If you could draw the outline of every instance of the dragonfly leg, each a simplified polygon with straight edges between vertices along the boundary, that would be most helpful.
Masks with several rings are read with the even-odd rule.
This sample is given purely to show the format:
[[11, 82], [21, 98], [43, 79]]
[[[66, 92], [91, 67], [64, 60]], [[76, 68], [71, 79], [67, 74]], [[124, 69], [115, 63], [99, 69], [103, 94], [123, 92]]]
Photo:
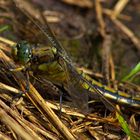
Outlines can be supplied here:
[[23, 98], [24, 92], [21, 91], [21, 92], [12, 98], [12, 102], [17, 99], [20, 99], [22, 96]]
[[17, 95], [12, 98], [12, 100], [14, 100], [18, 98], [18, 99], [22, 97], [27, 91], [28, 93], [30, 89], [29, 84], [29, 73], [28, 69], [24, 72], [26, 72], [26, 86], [25, 91], [22, 91]]
[[26, 85], [25, 92], [29, 92], [30, 88], [29, 84], [30, 80], [29, 75], [29, 70], [27, 68], [26, 73]]
[[60, 93], [60, 104], [59, 102], [60, 107], [60, 111], [59, 115], [61, 118], [62, 108], [62, 102], [63, 92], [62, 91], [58, 92]]
[[[12, 101], [16, 99], [17, 99], [21, 98], [24, 94], [25, 93], [21, 91], [21, 92], [12, 98]], [[25, 69], [25, 67], [23, 66], [17, 68], [11, 69], [10, 70], [10, 71], [15, 72], [21, 71]]]

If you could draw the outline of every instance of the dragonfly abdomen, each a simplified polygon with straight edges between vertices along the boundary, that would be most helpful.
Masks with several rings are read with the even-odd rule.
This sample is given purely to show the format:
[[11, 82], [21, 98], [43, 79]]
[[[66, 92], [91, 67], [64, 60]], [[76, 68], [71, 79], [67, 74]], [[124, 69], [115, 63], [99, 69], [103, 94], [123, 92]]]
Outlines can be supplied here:
[[129, 97], [123, 96], [119, 94], [121, 94], [120, 91], [112, 92], [108, 90], [105, 89], [105, 87], [100, 87], [96, 85], [94, 85], [94, 89], [95, 87], [97, 91], [98, 91], [104, 96], [108, 99], [115, 101], [116, 103], [125, 105], [136, 108], [140, 108], [140, 99], [139, 98], [135, 98], [131, 96]]
[[125, 93], [120, 91], [116, 91], [111, 88], [110, 88], [106, 86], [104, 86], [100, 83], [91, 78], [85, 74], [82, 74], [82, 77], [86, 80], [82, 80], [83, 82], [82, 84], [83, 88], [87, 89], [88, 91], [96, 93], [94, 92], [96, 92], [100, 94], [106, 98], [106, 99], [111, 100], [119, 104], [125, 105], [130, 107], [139, 108], [140, 110], [140, 98], [136, 97], [134, 97]]

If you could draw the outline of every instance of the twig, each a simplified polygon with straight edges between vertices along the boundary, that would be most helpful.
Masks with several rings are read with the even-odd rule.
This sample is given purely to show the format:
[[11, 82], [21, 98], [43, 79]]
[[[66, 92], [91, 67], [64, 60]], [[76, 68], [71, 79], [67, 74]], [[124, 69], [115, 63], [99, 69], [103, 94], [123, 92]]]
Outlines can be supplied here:
[[125, 7], [129, 1], [130, 0], [119, 0], [115, 6], [113, 11], [112, 14], [112, 18], [117, 18]]
[[98, 23], [99, 23], [100, 30], [99, 31], [102, 37], [103, 37], [102, 52], [102, 71], [105, 78], [105, 82], [108, 83], [109, 81], [109, 72], [110, 74], [109, 69], [109, 63], [110, 55], [110, 51], [111, 41], [112, 43], [111, 39], [111, 35], [107, 34], [106, 31], [106, 27], [103, 17], [103, 13], [101, 4], [99, 0], [96, 0], [95, 3], [96, 10]]
[[0, 82], [0, 89], [11, 91], [11, 92], [19, 94], [21, 93], [21, 91], [13, 87], [7, 85]]
[[105, 23], [103, 19], [103, 14], [101, 5], [99, 0], [96, 0], [95, 2], [95, 6], [97, 15], [97, 19], [99, 24], [100, 30], [99, 30], [103, 38], [106, 34], [105, 27]]
[[16, 43], [5, 38], [1, 37], [0, 36], [0, 41], [5, 43], [11, 46], [15, 45]]
[[[26, 93], [27, 96], [40, 112], [41, 113], [50, 121], [61, 134], [63, 137], [69, 140], [75, 140], [75, 137], [73, 135], [68, 129], [60, 120], [52, 110], [49, 106], [47, 106], [44, 100], [36, 90], [31, 83], [29, 83], [30, 91], [29, 93]], [[24, 90], [22, 91], [25, 91], [26, 83], [24, 79], [25, 79], [21, 72], [17, 72], [19, 73], [13, 73], [13, 74], [17, 80], [20, 84], [22, 89]], [[0, 52], [0, 59], [2, 59], [5, 63], [5, 65], [9, 68], [17, 67], [11, 62], [11, 61], [2, 51], [1, 49]]]
[[18, 136], [19, 136], [24, 140], [32, 140], [36, 139], [36, 138], [32, 136], [28, 133], [26, 132], [24, 128], [20, 125], [11, 117], [1, 108], [0, 109], [0, 118], [2, 122], [8, 126], [10, 126]]
[[112, 22], [125, 34], [128, 36], [135, 46], [136, 48], [139, 52], [140, 54], [140, 42], [139, 38], [137, 38], [135, 34], [134, 34], [132, 30], [131, 30], [121, 22], [117, 19], [112, 18], [114, 19], [112, 19], [111, 17]]

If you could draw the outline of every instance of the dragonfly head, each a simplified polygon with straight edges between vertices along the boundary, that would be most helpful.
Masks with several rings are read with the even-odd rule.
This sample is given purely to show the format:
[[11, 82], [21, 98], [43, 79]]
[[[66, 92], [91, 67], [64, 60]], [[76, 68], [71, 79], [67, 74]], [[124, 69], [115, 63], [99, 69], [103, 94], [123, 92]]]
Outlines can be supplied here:
[[25, 41], [23, 41], [15, 45], [12, 49], [12, 54], [14, 61], [20, 64], [25, 65], [29, 62], [30, 62], [32, 55], [32, 49], [29, 43]]

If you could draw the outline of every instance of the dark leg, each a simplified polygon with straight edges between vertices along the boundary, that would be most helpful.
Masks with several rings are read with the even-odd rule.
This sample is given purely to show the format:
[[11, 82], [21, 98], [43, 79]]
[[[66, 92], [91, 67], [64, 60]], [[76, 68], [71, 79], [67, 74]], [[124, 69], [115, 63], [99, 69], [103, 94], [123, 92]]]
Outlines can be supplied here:
[[62, 101], [63, 93], [64, 92], [60, 91], [60, 112], [59, 116], [61, 117], [61, 112], [62, 114], [61, 110], [62, 112]]
[[29, 72], [30, 71], [26, 70], [26, 86], [25, 91], [20, 93], [12, 98], [12, 100], [14, 100], [23, 96], [23, 94], [26, 94], [24, 93], [29, 92], [30, 89], [29, 84]]
[[29, 76], [29, 72], [30, 71], [26, 70], [26, 87], [25, 92], [29, 92], [30, 88], [29, 84], [30, 80]]
[[18, 99], [22, 97], [24, 93], [24, 92], [21, 91], [21, 92], [12, 98], [12, 101], [16, 99]]

